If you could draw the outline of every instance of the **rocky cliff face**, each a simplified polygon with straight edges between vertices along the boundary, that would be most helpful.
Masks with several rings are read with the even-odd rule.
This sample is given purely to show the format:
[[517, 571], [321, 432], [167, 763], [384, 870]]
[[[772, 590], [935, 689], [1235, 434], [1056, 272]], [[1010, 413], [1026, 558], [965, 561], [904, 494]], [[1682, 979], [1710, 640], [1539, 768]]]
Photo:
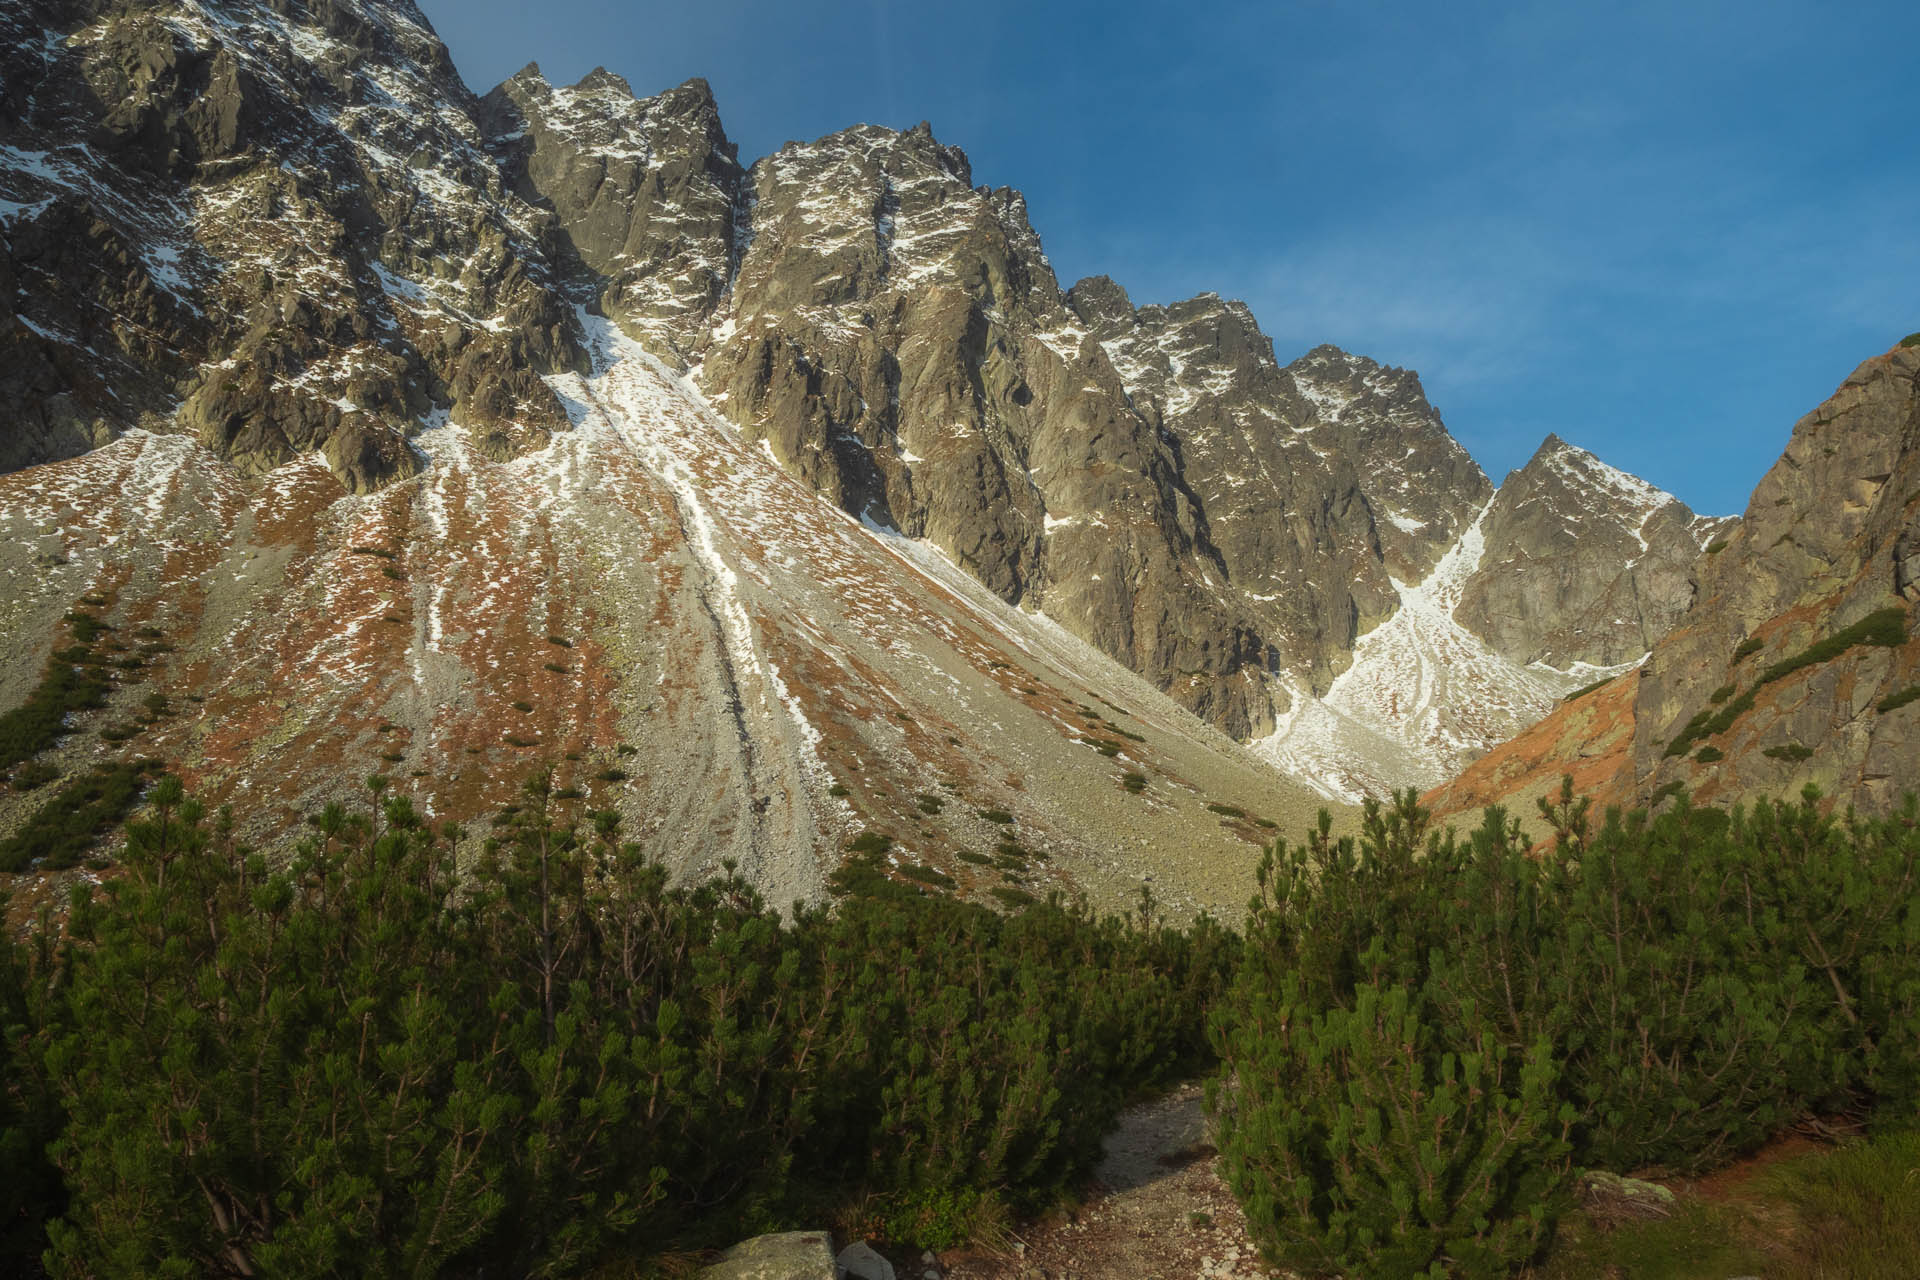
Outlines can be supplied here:
[[1461, 595], [1462, 622], [1500, 652], [1522, 663], [1541, 662], [1561, 669], [1578, 662], [1603, 667], [1637, 660], [1668, 632], [1693, 599], [1693, 567], [1704, 549], [1736, 527], [1732, 519], [1697, 516], [1678, 500], [1551, 434], [1526, 466], [1506, 477], [1484, 518], [1482, 528], [1489, 550]]
[[[86, 453], [132, 430], [188, 438], [247, 485], [316, 457], [349, 493], [373, 499], [397, 484], [431, 487], [452, 462], [441, 431], [459, 430], [461, 456], [500, 465], [551, 455], [591, 415], [578, 385], [607, 347], [600, 317], [720, 414], [757, 457], [872, 530], [931, 548], [999, 600], [1064, 628], [1232, 736], [1292, 743], [1268, 758], [1340, 778], [1335, 795], [1421, 780], [1520, 728], [1596, 665], [1629, 661], [1683, 602], [1686, 516], [1623, 482], [1573, 483], [1537, 459], [1501, 497], [1445, 428], [1413, 374], [1322, 346], [1284, 367], [1244, 306], [1213, 295], [1138, 309], [1111, 280], [1060, 288], [1017, 191], [976, 186], [967, 157], [923, 126], [903, 133], [864, 125], [742, 165], [702, 80], [644, 99], [606, 71], [555, 87], [532, 65], [480, 100], [466, 89], [422, 15], [406, 0], [31, 1], [6, 6], [0, 83], [0, 467], [17, 468]], [[1358, 726], [1351, 741], [1306, 730], [1324, 710]], [[683, 474], [671, 457], [643, 454], [659, 477]]]
[[[1707, 799], [1790, 791], [1811, 780], [1841, 802], [1880, 812], [1920, 785], [1920, 700], [1883, 707], [1920, 683], [1920, 642], [1885, 643], [1911, 633], [1919, 589], [1911, 553], [1920, 533], [1920, 347], [1898, 347], [1859, 366], [1829, 400], [1799, 421], [1781, 458], [1756, 487], [1745, 514], [1721, 551], [1703, 560], [1698, 600], [1648, 660], [1636, 700], [1633, 766], [1637, 790], [1649, 796], [1678, 781]], [[1829, 657], [1820, 648], [1876, 612], [1889, 614], [1889, 626]], [[1708, 714], [1707, 731], [1688, 735], [1688, 725]]]
[[543, 445], [567, 417], [539, 375], [579, 366], [582, 358], [569, 306], [537, 246], [543, 220], [504, 190], [446, 50], [411, 3], [325, 0], [285, 7], [213, 0], [206, 3], [10, 4], [3, 78], [12, 109], [0, 129], [7, 208], [4, 397], [24, 415], [4, 444], [12, 467], [69, 455], [142, 421], [189, 430], [219, 455], [255, 474], [317, 449], [348, 485], [362, 492], [419, 469], [406, 435], [434, 408], [451, 409], [479, 429], [483, 447], [500, 457]]
[[1920, 785], [1920, 642], [1912, 639], [1920, 585], [1914, 558], [1920, 532], [1920, 342], [1867, 360], [1829, 400], [1797, 423], [1784, 454], [1759, 484], [1740, 522], [1718, 532], [1693, 568], [1698, 592], [1640, 669], [1597, 694], [1568, 704], [1522, 740], [1494, 751], [1436, 801], [1447, 808], [1529, 800], [1567, 769], [1600, 796], [1641, 804], [1655, 803], [1680, 785], [1704, 802], [1725, 803], [1758, 794], [1780, 796], [1817, 783], [1834, 803], [1882, 813]]

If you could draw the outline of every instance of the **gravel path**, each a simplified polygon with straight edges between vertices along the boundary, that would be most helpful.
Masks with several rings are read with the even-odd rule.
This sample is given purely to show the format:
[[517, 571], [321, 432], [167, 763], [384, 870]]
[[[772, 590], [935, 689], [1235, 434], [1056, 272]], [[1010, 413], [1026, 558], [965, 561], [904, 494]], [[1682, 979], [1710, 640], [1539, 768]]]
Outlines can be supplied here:
[[1217, 1174], [1217, 1157], [1208, 1137], [1200, 1085], [1190, 1085], [1126, 1112], [1109, 1138], [1094, 1188], [1079, 1209], [1022, 1231], [1014, 1252], [1003, 1257], [956, 1256], [946, 1260], [946, 1280], [1259, 1280], [1283, 1274], [1267, 1268], [1248, 1239], [1239, 1207]]

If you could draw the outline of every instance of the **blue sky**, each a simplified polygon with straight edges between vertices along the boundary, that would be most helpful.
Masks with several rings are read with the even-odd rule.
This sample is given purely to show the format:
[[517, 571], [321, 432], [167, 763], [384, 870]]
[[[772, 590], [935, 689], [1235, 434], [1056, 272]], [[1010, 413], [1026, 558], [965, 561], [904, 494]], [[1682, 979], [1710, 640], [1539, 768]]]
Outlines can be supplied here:
[[970, 154], [976, 182], [1021, 188], [1063, 286], [1086, 274], [1111, 274], [1139, 302], [1172, 300], [1209, 289], [1247, 300], [1284, 362], [1322, 340], [1417, 371], [1451, 429], [1497, 481], [1552, 431], [1714, 513], [1738, 512], [1801, 415], [1822, 401], [1856, 364], [1920, 328], [1920, 6], [1910, 3], [1394, 4], [1346, 0], [1300, 3], [840, 3], [422, 0], [469, 84], [481, 93], [532, 58], [558, 83], [604, 64], [646, 95], [696, 75], [707, 77], [744, 160], [863, 121], [905, 128], [922, 119]]

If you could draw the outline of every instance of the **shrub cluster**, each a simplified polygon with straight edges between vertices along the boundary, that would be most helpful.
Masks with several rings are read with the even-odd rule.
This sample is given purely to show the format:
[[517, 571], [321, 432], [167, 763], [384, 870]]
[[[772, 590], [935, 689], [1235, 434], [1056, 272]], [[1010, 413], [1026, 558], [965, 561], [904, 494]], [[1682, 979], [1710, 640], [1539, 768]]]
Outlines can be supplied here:
[[1237, 981], [1214, 1017], [1222, 1073], [1214, 1094], [1224, 1167], [1258, 1240], [1277, 1259], [1310, 1273], [1499, 1275], [1540, 1251], [1577, 1166], [1698, 1171], [1756, 1146], [1806, 1110], [1849, 1102], [1912, 1108], [1920, 1081], [1920, 811], [1875, 821], [1822, 817], [1815, 797], [1728, 814], [1679, 804], [1659, 817], [1611, 814], [1596, 833], [1568, 783], [1543, 813], [1557, 831], [1554, 854], [1535, 862], [1515, 825], [1494, 809], [1466, 840], [1434, 833], [1410, 792], [1389, 808], [1369, 804], [1359, 839], [1330, 840], [1326, 826], [1298, 847], [1280, 841], [1263, 862]]
[[76, 897], [64, 941], [43, 927], [32, 955], [0, 946], [0, 1158], [14, 1261], [44, 1252], [55, 1273], [99, 1275], [567, 1274], [828, 1217], [853, 1205], [903, 1243], [949, 1244], [984, 1217], [1038, 1207], [1089, 1168], [1119, 1107], [1204, 1053], [1206, 995], [1225, 983], [1237, 940], [1208, 922], [1176, 931], [1153, 916], [1100, 920], [1055, 898], [1008, 917], [938, 895], [851, 896], [831, 913], [798, 907], [783, 919], [734, 874], [684, 889], [619, 838], [617, 815], [583, 811], [542, 775], [506, 815], [475, 874], [455, 876], [453, 830], [434, 830], [376, 777], [374, 814], [324, 810], [290, 862], [278, 867], [236, 841], [230, 813], [212, 821], [166, 777], [128, 830], [124, 877]]

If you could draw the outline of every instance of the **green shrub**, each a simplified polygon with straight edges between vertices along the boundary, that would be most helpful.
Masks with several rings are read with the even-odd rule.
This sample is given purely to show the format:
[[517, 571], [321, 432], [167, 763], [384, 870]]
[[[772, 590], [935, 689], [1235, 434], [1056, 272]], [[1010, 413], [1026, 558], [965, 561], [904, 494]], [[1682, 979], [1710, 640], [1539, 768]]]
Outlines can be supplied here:
[[1758, 652], [1764, 647], [1764, 643], [1757, 637], [1750, 637], [1742, 641], [1734, 650], [1732, 660], [1736, 663], [1753, 654]]
[[922, 864], [909, 863], [901, 865], [898, 869], [901, 875], [912, 880], [944, 889], [951, 890], [957, 887], [957, 882], [950, 876], [932, 867]]
[[1709, 701], [1716, 706], [1725, 703], [1736, 691], [1736, 686], [1730, 683], [1716, 688], [1710, 695]]
[[1705, 746], [1695, 753], [1694, 758], [1698, 763], [1715, 763], [1725, 759], [1724, 754], [1719, 748], [1712, 746]]
[[1720, 538], [1712, 541], [1703, 549], [1706, 555], [1716, 555], [1723, 551], [1730, 545], [1728, 539]]
[[1014, 821], [1013, 817], [1008, 811], [997, 809], [983, 809], [977, 811], [977, 816], [987, 822], [1002, 825], [1011, 825]]
[[51, 747], [66, 732], [66, 718], [70, 713], [104, 706], [110, 684], [96, 671], [97, 660], [91, 649], [83, 644], [62, 649], [51, 658], [40, 681], [22, 704], [0, 715], [0, 769], [9, 769]]
[[944, 800], [940, 797], [932, 794], [922, 793], [915, 796], [915, 805], [921, 813], [931, 816], [940, 814], [944, 807]]
[[1920, 333], [1915, 333], [1909, 335], [1901, 340], [1899, 344], [1902, 348], [1907, 348], [1920, 346]]
[[1206, 807], [1210, 812], [1233, 819], [1241, 819], [1246, 817], [1246, 812], [1238, 806], [1214, 802], [1210, 802]]
[[732, 872], [683, 890], [618, 836], [618, 815], [594, 812], [585, 826], [559, 820], [551, 776], [537, 775], [455, 894], [454, 848], [381, 780], [371, 818], [329, 806], [287, 863], [272, 870], [165, 778], [129, 834], [124, 877], [75, 900], [60, 982], [23, 980], [11, 941], [0, 942], [0, 1138], [4, 1265], [67, 1274], [603, 1274], [702, 1249], [864, 1198], [898, 1247], [943, 1247], [1051, 1202], [1099, 1159], [1101, 1136], [1128, 1099], [1204, 1062], [1204, 996], [1224, 981], [1238, 947], [1209, 921], [1178, 931], [1158, 923], [1150, 901], [1125, 921], [1000, 889], [1014, 916], [901, 887], [895, 899], [845, 898], [833, 913], [797, 908], [784, 920]]
[[1562, 701], [1568, 703], [1575, 701], [1611, 683], [1614, 677], [1608, 677], [1596, 681], [1577, 689], [1563, 697]]
[[1761, 754], [1766, 757], [1791, 762], [1799, 762], [1811, 758], [1814, 753], [1812, 749], [1801, 744], [1793, 743], [1766, 748]]
[[837, 782], [830, 785], [828, 789], [828, 794], [833, 797], [838, 798], [843, 798], [851, 795], [851, 790], [843, 784]]
[[1877, 705], [1877, 710], [1881, 713], [1887, 713], [1910, 704], [1920, 699], [1920, 683], [1903, 688], [1883, 698]]
[[1478, 837], [1489, 881], [1455, 887], [1469, 863], [1452, 838], [1427, 840], [1427, 816], [1408, 792], [1390, 809], [1368, 802], [1359, 841], [1329, 839], [1329, 819], [1300, 847], [1279, 841], [1262, 861], [1240, 973], [1214, 1024], [1224, 1074], [1211, 1090], [1224, 1172], [1246, 1211], [1250, 1233], [1271, 1259], [1300, 1270], [1378, 1275], [1500, 1276], [1537, 1254], [1569, 1192], [1572, 1109], [1560, 1096], [1551, 1040], [1526, 1024], [1530, 1010], [1507, 990], [1495, 1004], [1476, 992], [1495, 971], [1474, 969], [1474, 958], [1519, 960], [1532, 940], [1515, 927], [1527, 919], [1525, 844], [1494, 815]]
[[[1664, 751], [1670, 757], [1686, 754], [1695, 741], [1725, 732], [1754, 705], [1759, 689], [1810, 666], [1824, 663], [1857, 646], [1897, 647], [1907, 641], [1906, 616], [1903, 608], [1895, 606], [1876, 610], [1852, 625], [1762, 670], [1752, 686], [1715, 712], [1703, 711], [1692, 717]], [[1736, 661], [1748, 651], [1747, 643], [1759, 648], [1758, 641], [1748, 641], [1735, 652]]]
[[1124, 789], [1131, 793], [1137, 794], [1143, 791], [1147, 784], [1147, 777], [1142, 773], [1130, 771], [1123, 775], [1121, 782]]
[[130, 812], [138, 801], [146, 779], [155, 769], [151, 761], [125, 764], [104, 765], [77, 777], [54, 793], [17, 831], [0, 842], [0, 871], [19, 872], [37, 863], [45, 871], [74, 866], [98, 845], [101, 838]]

